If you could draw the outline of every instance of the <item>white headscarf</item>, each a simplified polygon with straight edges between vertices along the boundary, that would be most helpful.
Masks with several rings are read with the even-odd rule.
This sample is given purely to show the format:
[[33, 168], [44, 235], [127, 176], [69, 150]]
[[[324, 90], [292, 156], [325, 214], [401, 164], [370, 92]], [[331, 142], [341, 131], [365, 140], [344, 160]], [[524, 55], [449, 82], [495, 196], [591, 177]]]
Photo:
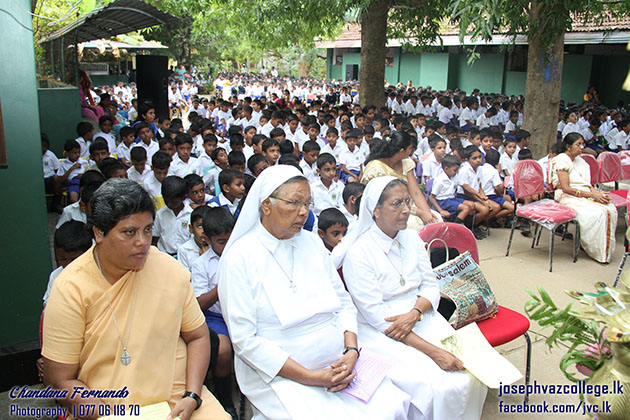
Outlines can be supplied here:
[[245, 200], [243, 207], [223, 253], [225, 254], [236, 241], [243, 236], [251, 231], [260, 221], [260, 204], [267, 198], [280, 186], [290, 179], [294, 177], [303, 175], [298, 169], [290, 165], [275, 165], [264, 170], [255, 181], [250, 190]]
[[390, 182], [399, 178], [391, 176], [383, 176], [372, 179], [367, 185], [362, 196], [359, 213], [359, 219], [353, 226], [351, 230], [336, 247], [332, 250], [332, 257], [336, 268], [340, 268], [343, 264], [347, 252], [363, 233], [370, 229], [375, 222], [373, 218], [373, 212], [384, 189]]

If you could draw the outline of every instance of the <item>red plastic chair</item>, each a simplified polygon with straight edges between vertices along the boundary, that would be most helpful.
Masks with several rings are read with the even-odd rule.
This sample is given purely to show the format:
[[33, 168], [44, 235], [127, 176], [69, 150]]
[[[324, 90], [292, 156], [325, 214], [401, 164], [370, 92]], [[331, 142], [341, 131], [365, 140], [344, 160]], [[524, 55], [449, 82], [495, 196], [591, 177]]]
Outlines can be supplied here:
[[[522, 335], [526, 341], [526, 359], [525, 384], [528, 385], [530, 381], [531, 357], [531, 340], [528, 334], [530, 323], [527, 317], [515, 311], [499, 305], [499, 310], [493, 317], [476, 323], [487, 341], [494, 347], [510, 342]], [[468, 251], [476, 262], [479, 263], [479, 256], [476, 241], [471, 231], [464, 226], [453, 223], [437, 223], [428, 225], [419, 231], [419, 237], [428, 244], [432, 239], [440, 238], [450, 247], [456, 248], [461, 253]], [[432, 248], [443, 246], [442, 242], [437, 241], [432, 244]], [[529, 396], [525, 395], [526, 404]]]
[[600, 176], [599, 183], [611, 182], [615, 182], [615, 190], [609, 192], [611, 199], [611, 201], [616, 208], [622, 208], [627, 206], [626, 199], [629, 190], [618, 190], [618, 181], [623, 180], [623, 172], [621, 160], [617, 154], [613, 152], [603, 152], [597, 158], [600, 169]]
[[599, 164], [597, 160], [594, 156], [587, 154], [581, 154], [580, 157], [590, 166], [591, 185], [595, 186], [595, 185], [599, 183], [600, 172], [600, 168]]
[[630, 179], [630, 151], [626, 150], [618, 151], [618, 155], [621, 161], [622, 165], [622, 179], [626, 180]]
[[[577, 212], [573, 209], [552, 200], [546, 199], [519, 206], [515, 202], [515, 218], [511, 230], [506, 255], [509, 256], [515, 226], [518, 218], [529, 220], [536, 224], [531, 247], [534, 248], [542, 228], [550, 229], [549, 271], [552, 272], [555, 230], [558, 226], [572, 222], [576, 225], [576, 234], [574, 235], [573, 262], [577, 262], [579, 247], [579, 225], [576, 220]], [[516, 163], [513, 173], [514, 181], [514, 192], [517, 200], [526, 197], [543, 193], [545, 188], [542, 168], [539, 163], [530, 159]], [[553, 225], [552, 230], [547, 226]]]

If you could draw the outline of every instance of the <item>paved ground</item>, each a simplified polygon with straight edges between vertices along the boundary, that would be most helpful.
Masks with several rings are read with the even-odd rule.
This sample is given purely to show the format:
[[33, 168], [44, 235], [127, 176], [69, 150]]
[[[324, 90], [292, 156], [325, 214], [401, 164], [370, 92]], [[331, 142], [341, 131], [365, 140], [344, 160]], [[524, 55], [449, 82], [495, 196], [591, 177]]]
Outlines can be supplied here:
[[[478, 242], [482, 269], [500, 304], [523, 313], [523, 307], [529, 297], [525, 290], [529, 288], [535, 290], [538, 285], [542, 285], [560, 307], [565, 305], [571, 301], [564, 293], [564, 289], [591, 290], [595, 281], [605, 281], [612, 284], [623, 253], [623, 232], [625, 224], [620, 216], [617, 232], [617, 246], [612, 262], [606, 265], [593, 261], [581, 250], [577, 264], [572, 263], [571, 252], [571, 241], [556, 241], [553, 273], [548, 273], [548, 263], [549, 237], [547, 232], [543, 233], [539, 247], [530, 249], [531, 241], [516, 232], [509, 258], [504, 257], [509, 233], [508, 229], [493, 229], [490, 237]], [[560, 359], [564, 353], [558, 349], [549, 352], [543, 341], [549, 332], [542, 329], [533, 322], [529, 331], [533, 342], [531, 378], [541, 384], [565, 384], [569, 383], [558, 367]], [[507, 419], [533, 419], [533, 414], [508, 414], [499, 412], [499, 404], [517, 404], [522, 402], [522, 395], [510, 395], [499, 397], [497, 390], [489, 390], [482, 417], [483, 420]], [[524, 373], [525, 369], [525, 338], [520, 338], [502, 346], [497, 349]], [[531, 395], [529, 404], [577, 404], [579, 400], [578, 395]], [[0, 419], [8, 419], [10, 402], [7, 393], [1, 393], [0, 398]], [[573, 419], [584, 418], [579, 414], [545, 414], [540, 418], [561, 419]], [[20, 405], [51, 405], [46, 401], [32, 402], [22, 401]], [[54, 216], [49, 223], [54, 226]], [[251, 412], [248, 408], [248, 419]]]

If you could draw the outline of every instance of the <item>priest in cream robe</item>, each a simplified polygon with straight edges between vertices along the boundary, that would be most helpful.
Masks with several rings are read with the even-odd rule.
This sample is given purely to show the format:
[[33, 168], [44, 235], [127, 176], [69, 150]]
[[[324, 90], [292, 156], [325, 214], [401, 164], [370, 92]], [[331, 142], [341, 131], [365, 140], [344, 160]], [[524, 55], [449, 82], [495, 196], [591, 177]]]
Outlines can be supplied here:
[[[129, 403], [144, 406], [167, 401], [173, 418], [178, 417], [182, 420], [230, 420], [229, 416], [203, 384], [208, 368], [210, 353], [209, 335], [204, 316], [194, 296], [189, 273], [175, 259], [151, 246], [152, 232], [155, 211], [152, 199], [146, 191], [133, 181], [114, 178], [107, 181], [95, 193], [91, 201], [92, 213], [88, 220], [97, 243], [65, 268], [55, 281], [44, 314], [43, 332], [44, 382], [56, 389], [69, 390], [68, 398], [61, 402], [73, 413], [79, 414], [78, 406], [88, 411], [85, 418], [97, 418], [123, 403], [129, 410]], [[72, 397], [74, 387], [83, 387], [87, 391], [128, 389], [126, 398]]]
[[410, 413], [418, 418], [441, 420], [471, 420], [480, 418], [487, 391], [486, 387], [463, 369], [462, 362], [450, 353], [433, 345], [444, 335], [444, 331], [454, 330], [437, 311], [440, 293], [424, 244], [415, 231], [406, 228], [411, 202], [406, 183], [392, 176], [384, 176], [372, 180], [364, 190], [357, 225], [332, 252], [335, 264], [343, 269], [344, 280], [358, 310], [358, 329], [363, 347], [397, 360], [400, 367], [389, 372], [393, 383], [411, 395], [412, 409]]
[[308, 217], [311, 196], [308, 182], [296, 167], [285, 165], [278, 165], [265, 170], [253, 184], [226, 248], [222, 255], [218, 273], [218, 295], [235, 352], [235, 371], [239, 386], [253, 406], [254, 419], [296, 419], [303, 420], [342, 419], [406, 419], [409, 406], [409, 396], [398, 388], [386, 377], [367, 404], [341, 392], [355, 376], [352, 372], [358, 356], [356, 311], [320, 239], [315, 235], [301, 228]]

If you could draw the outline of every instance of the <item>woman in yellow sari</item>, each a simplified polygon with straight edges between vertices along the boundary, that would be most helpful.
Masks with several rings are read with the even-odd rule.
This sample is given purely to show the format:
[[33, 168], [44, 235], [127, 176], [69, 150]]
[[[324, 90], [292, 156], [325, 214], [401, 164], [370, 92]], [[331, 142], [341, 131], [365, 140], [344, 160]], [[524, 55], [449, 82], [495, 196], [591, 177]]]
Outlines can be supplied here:
[[[209, 362], [210, 349], [209, 336], [204, 317], [195, 298], [188, 273], [176, 260], [151, 246], [152, 230], [155, 212], [151, 196], [135, 182], [121, 179], [110, 179], [95, 192], [91, 202], [92, 214], [88, 221], [93, 233], [96, 244], [64, 269], [55, 282], [45, 311], [43, 331], [44, 382], [56, 389], [69, 390], [67, 398], [60, 402], [77, 415], [80, 407], [91, 407], [85, 418], [96, 418], [113, 411], [114, 406], [134, 404], [144, 406], [164, 401], [169, 402], [172, 418], [179, 416], [181, 420], [224, 419], [231, 418], [203, 385]], [[125, 398], [107, 398], [101, 395], [73, 395], [74, 387], [83, 387], [83, 391], [121, 390], [126, 388]]]
[[410, 195], [415, 205], [409, 218], [408, 228], [419, 230], [424, 225], [443, 221], [439, 213], [431, 211], [423, 193], [420, 189], [414, 171], [416, 166], [409, 156], [412, 150], [415, 139], [407, 133], [402, 131], [397, 131], [392, 134], [385, 136], [383, 140], [373, 139], [370, 145], [370, 154], [366, 161], [361, 182], [366, 185], [373, 179], [384, 176], [393, 176], [407, 182]]

